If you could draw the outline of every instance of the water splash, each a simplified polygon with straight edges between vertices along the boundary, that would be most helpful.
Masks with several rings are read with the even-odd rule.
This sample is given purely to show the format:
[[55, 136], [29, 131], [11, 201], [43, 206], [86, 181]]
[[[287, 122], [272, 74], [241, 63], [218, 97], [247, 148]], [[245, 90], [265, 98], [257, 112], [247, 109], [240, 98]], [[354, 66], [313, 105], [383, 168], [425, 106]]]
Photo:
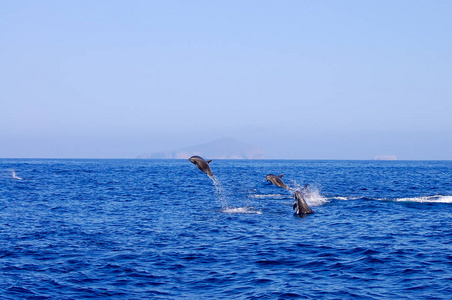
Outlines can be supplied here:
[[305, 199], [308, 205], [313, 206], [321, 206], [329, 202], [328, 199], [321, 195], [319, 189], [315, 188], [313, 189], [308, 189], [309, 191], [306, 196]]
[[18, 177], [16, 174], [15, 170], [11, 169], [12, 179], [18, 180], [22, 180], [22, 178]]
[[225, 195], [225, 191], [223, 186], [220, 181], [213, 177], [210, 178], [212, 179], [215, 189], [215, 195], [216, 197], [219, 201], [223, 210], [228, 208], [228, 202]]
[[230, 206], [227, 197], [227, 192], [223, 186], [220, 181], [215, 178], [211, 178], [213, 182], [215, 189], [215, 195], [217, 199], [220, 203], [222, 208], [221, 207], [221, 212], [231, 214], [261, 214], [263, 213], [259, 210], [255, 209], [251, 204], [252, 203], [246, 204], [245, 205], [245, 206], [236, 207]]
[[[321, 206], [329, 202], [328, 198], [325, 197], [321, 195], [320, 191], [317, 187], [313, 187], [309, 185], [307, 188], [307, 192], [304, 194], [304, 198], [306, 202], [309, 206]], [[290, 188], [291, 192], [294, 193], [297, 191], [302, 191], [305, 187], [305, 185], [298, 184], [296, 181], [293, 181], [293, 187]]]

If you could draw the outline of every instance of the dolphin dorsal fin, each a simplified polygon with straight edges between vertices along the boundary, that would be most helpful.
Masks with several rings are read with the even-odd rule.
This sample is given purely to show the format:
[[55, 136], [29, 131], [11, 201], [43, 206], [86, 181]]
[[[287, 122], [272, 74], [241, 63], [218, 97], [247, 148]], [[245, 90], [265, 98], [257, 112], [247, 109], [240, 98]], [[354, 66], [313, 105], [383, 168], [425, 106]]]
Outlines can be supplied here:
[[207, 160], [209, 161], [205, 161], [208, 163], [209, 163], [213, 160]]
[[285, 175], [283, 174], [282, 174], [277, 177], [281, 178]]
[[307, 188], [309, 184], [306, 184], [303, 189], [307, 189]]

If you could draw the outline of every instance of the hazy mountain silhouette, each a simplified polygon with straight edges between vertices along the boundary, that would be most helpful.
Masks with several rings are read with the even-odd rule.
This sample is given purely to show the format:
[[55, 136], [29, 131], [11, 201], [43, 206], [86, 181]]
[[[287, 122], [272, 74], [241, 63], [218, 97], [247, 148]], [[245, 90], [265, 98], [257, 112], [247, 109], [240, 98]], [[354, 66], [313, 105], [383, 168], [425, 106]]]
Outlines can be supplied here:
[[139, 155], [138, 158], [155, 159], [187, 159], [194, 155], [199, 155], [207, 159], [264, 159], [264, 150], [260, 147], [247, 144], [236, 140], [232, 138], [223, 138], [207, 143], [183, 148], [171, 151], [158, 152]]

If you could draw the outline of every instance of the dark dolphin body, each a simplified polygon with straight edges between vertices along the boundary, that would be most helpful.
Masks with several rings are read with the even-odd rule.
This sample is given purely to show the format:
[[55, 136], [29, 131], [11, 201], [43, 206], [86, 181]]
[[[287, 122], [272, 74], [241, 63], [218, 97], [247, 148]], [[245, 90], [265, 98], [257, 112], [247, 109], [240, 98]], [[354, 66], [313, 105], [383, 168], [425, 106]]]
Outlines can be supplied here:
[[277, 176], [272, 174], [270, 174], [266, 176], [266, 180], [271, 182], [272, 183], [277, 186], [285, 189], [289, 189], [285, 183], [281, 180], [282, 175]]
[[199, 156], [193, 156], [188, 159], [188, 160], [197, 166], [198, 169], [203, 172], [207, 174], [210, 178], [214, 178], [211, 170], [209, 164], [211, 161], [212, 160], [206, 161], [201, 157]]
[[294, 198], [296, 202], [293, 207], [293, 209], [297, 208], [296, 213], [296, 215], [301, 216], [314, 213], [311, 209], [307, 204], [304, 198], [307, 192], [307, 185], [306, 185], [303, 190], [296, 191], [294, 194]]

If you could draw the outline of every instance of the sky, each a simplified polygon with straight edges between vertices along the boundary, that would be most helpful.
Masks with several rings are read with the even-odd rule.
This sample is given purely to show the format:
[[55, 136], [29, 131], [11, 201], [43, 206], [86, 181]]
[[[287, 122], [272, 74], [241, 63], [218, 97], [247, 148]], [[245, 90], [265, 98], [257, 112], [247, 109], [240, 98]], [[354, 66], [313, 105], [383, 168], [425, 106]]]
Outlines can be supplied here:
[[452, 160], [452, 1], [383, 0], [211, 1], [86, 1], [28, 1], [2, 0], [0, 7], [0, 158], [134, 158], [143, 153], [171, 150], [229, 137], [264, 148], [268, 159], [372, 159], [377, 155], [396, 155], [399, 160]]

